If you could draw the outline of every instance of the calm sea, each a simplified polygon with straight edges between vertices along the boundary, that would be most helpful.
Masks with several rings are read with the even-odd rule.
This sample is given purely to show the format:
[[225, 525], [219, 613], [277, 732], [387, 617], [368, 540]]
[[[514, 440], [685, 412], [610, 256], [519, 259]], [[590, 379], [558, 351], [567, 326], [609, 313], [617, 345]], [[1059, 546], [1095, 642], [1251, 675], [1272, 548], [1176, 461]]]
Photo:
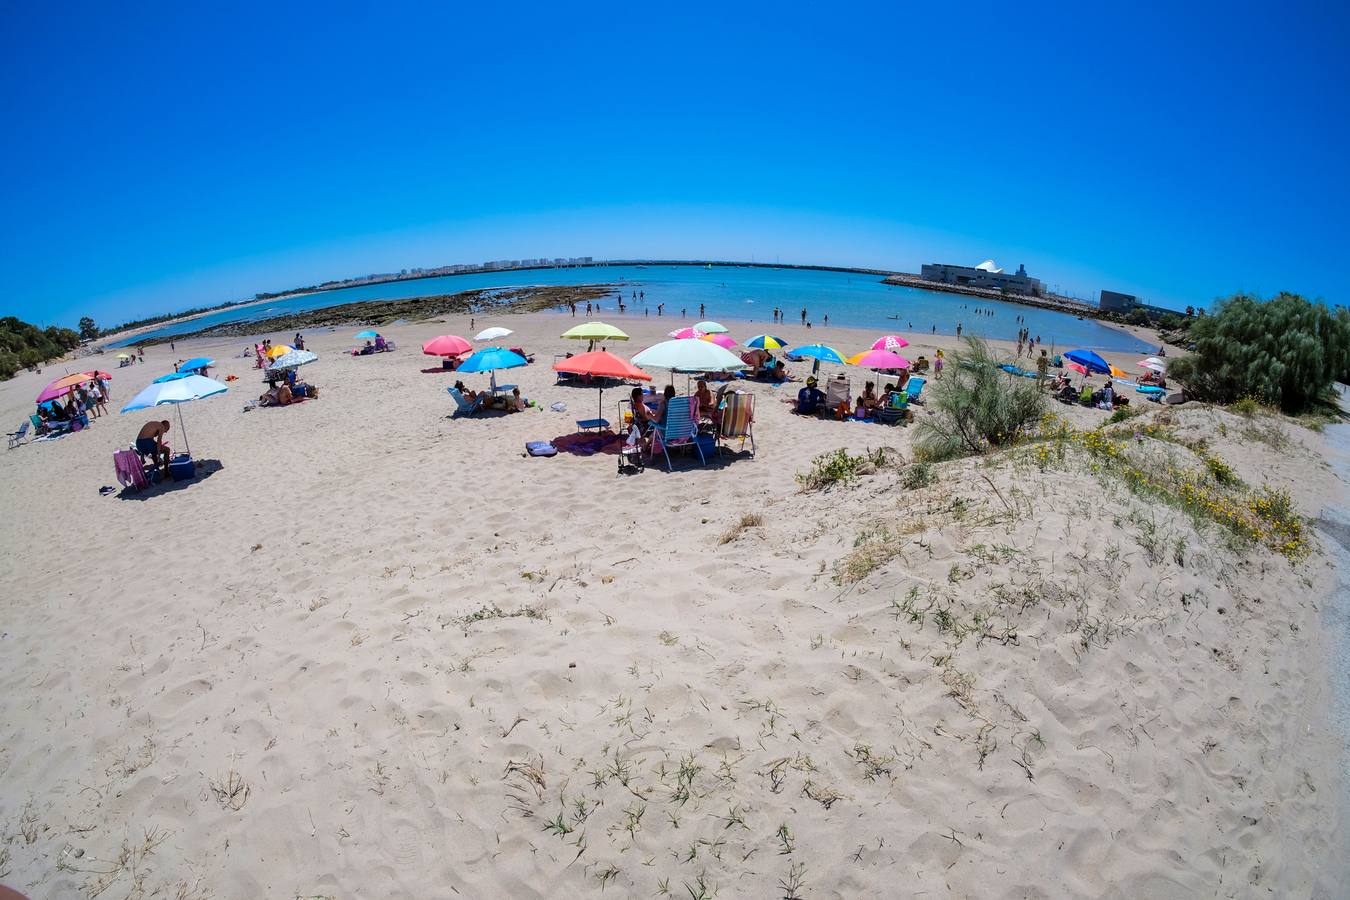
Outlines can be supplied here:
[[[683, 308], [688, 325], [702, 318], [753, 322], [750, 332], [771, 330], [771, 311], [776, 306], [786, 311], [789, 322], [799, 323], [802, 308], [817, 328], [828, 314], [830, 325], [863, 328], [883, 332], [912, 331], [954, 334], [959, 322], [965, 334], [1012, 340], [1023, 325], [1055, 349], [1087, 348], [1133, 352], [1154, 349], [1122, 330], [1071, 315], [1008, 303], [883, 284], [880, 276], [813, 270], [723, 266], [714, 267], [653, 265], [542, 269], [436, 277], [325, 291], [214, 313], [149, 332], [150, 336], [172, 335], [229, 322], [253, 320], [360, 301], [409, 298], [482, 288], [597, 283], [621, 283], [629, 315], [642, 316], [644, 303], [655, 317], [657, 304], [665, 304], [665, 316], [678, 322]], [[616, 316], [613, 296], [602, 303], [608, 313]], [[646, 294], [641, 304], [630, 296], [634, 290]]]

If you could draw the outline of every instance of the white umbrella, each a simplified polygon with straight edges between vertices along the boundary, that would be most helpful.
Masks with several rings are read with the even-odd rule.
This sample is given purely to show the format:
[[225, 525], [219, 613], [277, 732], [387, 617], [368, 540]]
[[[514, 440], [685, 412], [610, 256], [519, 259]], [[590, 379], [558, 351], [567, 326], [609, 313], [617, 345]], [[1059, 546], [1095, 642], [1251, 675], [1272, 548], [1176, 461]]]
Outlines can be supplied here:
[[714, 343], [698, 340], [675, 339], [659, 343], [640, 352], [632, 358], [633, 364], [645, 368], [666, 369], [675, 372], [724, 372], [737, 371], [747, 368], [746, 364], [734, 354]]
[[[131, 411], [150, 408], [165, 404], [177, 405], [194, 400], [200, 399], [227, 391], [228, 387], [224, 384], [208, 377], [197, 375], [188, 376], [164, 382], [153, 382], [131, 399], [120, 411], [124, 414]], [[190, 450], [180, 408], [179, 412], [180, 428], [183, 432], [185, 450], [190, 456]]]
[[513, 333], [512, 330], [502, 327], [490, 327], [480, 332], [475, 336], [475, 340], [482, 341], [496, 340], [507, 336]]
[[297, 367], [318, 360], [318, 355], [311, 351], [294, 349], [271, 361], [269, 369], [278, 370]]

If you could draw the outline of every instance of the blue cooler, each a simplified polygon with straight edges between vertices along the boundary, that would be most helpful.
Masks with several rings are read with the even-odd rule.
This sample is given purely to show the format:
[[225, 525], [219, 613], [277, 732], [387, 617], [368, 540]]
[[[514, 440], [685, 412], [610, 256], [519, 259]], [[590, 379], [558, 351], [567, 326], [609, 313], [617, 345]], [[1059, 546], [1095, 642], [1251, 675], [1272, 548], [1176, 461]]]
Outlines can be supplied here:
[[195, 477], [195, 464], [191, 457], [185, 454], [180, 454], [171, 459], [169, 468], [171, 477], [176, 481], [189, 480]]

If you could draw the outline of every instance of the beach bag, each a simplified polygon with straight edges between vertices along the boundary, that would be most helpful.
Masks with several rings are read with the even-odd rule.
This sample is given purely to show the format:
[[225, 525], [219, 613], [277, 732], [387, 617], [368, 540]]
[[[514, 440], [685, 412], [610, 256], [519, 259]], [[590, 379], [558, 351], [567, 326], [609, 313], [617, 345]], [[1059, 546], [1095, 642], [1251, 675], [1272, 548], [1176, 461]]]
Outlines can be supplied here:
[[526, 451], [530, 456], [543, 457], [551, 457], [556, 455], [558, 451], [552, 443], [547, 441], [525, 442]]

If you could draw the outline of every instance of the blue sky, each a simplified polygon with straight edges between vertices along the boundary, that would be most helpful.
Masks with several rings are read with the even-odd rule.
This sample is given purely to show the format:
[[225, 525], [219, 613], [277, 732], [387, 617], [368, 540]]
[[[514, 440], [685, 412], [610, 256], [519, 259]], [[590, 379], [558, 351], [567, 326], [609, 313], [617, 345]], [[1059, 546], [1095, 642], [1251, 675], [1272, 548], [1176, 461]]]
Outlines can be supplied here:
[[1331, 4], [1062, 6], [964, 4], [623, 6], [327, 4], [4, 5], [0, 22], [0, 112], [6, 125], [0, 262], [9, 285], [2, 313], [68, 325], [87, 312], [103, 324], [337, 277], [464, 261], [541, 256], [748, 258], [917, 270], [923, 261], [1025, 263], [1032, 274], [1084, 297], [1106, 286], [1181, 307], [1235, 291], [1293, 290], [1350, 303], [1341, 273], [1350, 226], [1350, 11]]

